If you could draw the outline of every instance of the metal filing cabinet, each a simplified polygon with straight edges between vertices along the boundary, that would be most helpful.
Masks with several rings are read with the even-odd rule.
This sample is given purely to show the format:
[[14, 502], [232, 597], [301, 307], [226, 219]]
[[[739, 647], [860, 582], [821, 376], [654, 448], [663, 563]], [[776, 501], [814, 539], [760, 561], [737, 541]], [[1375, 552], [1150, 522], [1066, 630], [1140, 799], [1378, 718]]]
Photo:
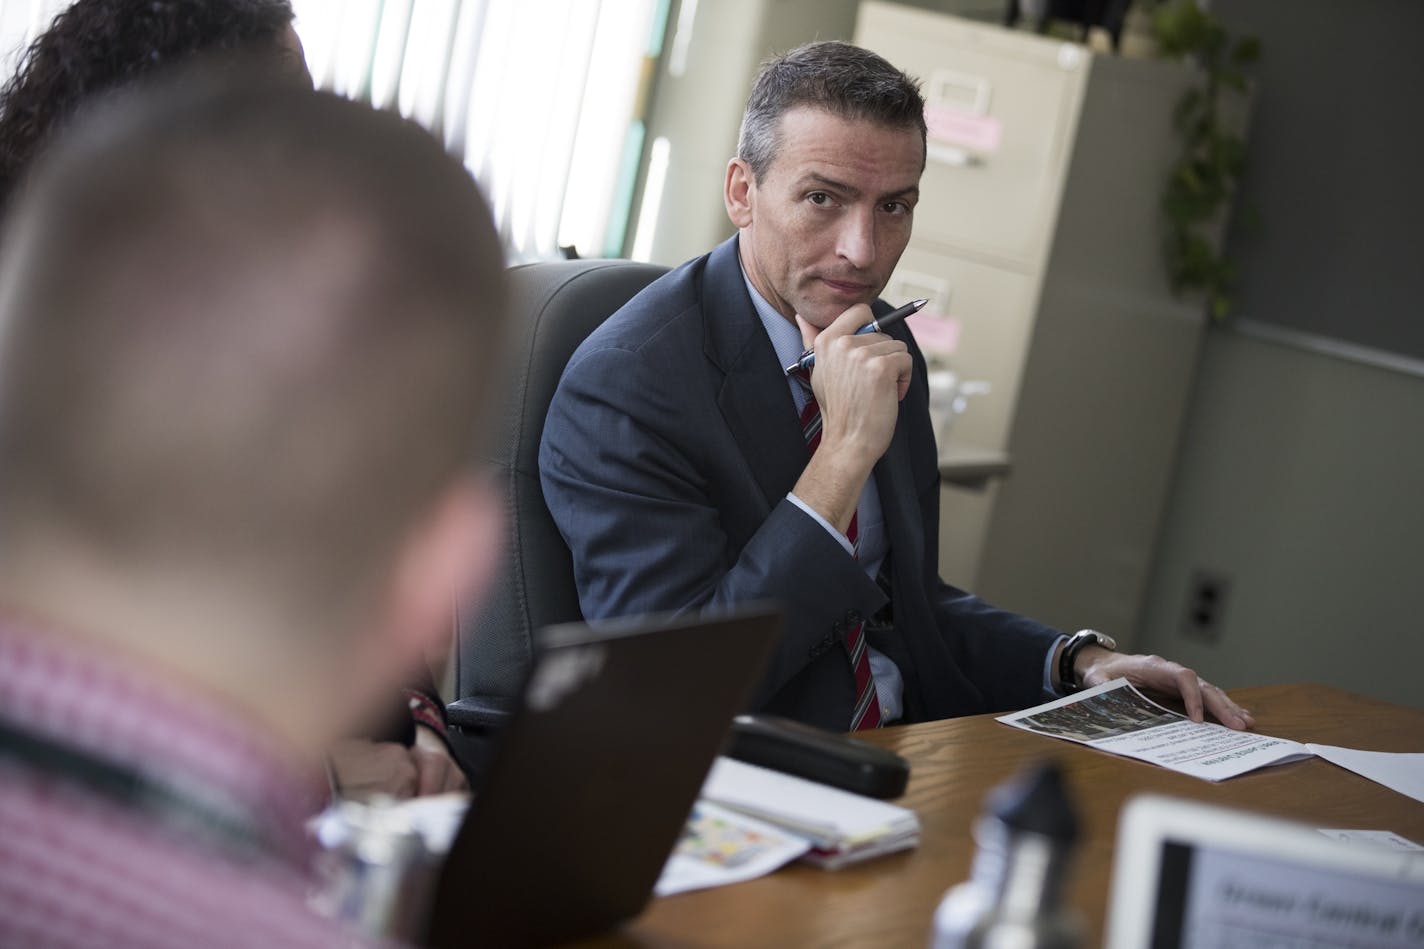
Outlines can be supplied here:
[[862, 3], [855, 40], [923, 80], [932, 135], [913, 239], [886, 293], [888, 300], [930, 293], [941, 316], [958, 324], [957, 345], [944, 360], [961, 378], [987, 379], [993, 388], [954, 423], [949, 438], [1008, 451], [1013, 472], [981, 491], [946, 486], [942, 495], [941, 564], [945, 578], [1002, 605], [1070, 630], [1092, 625], [1132, 642], [1203, 326], [1201, 304], [1172, 297], [1161, 259], [1160, 195], [1178, 146], [1170, 124], [1174, 104], [1193, 79], [1182, 65], [1095, 55], [1078, 45], [889, 3]]

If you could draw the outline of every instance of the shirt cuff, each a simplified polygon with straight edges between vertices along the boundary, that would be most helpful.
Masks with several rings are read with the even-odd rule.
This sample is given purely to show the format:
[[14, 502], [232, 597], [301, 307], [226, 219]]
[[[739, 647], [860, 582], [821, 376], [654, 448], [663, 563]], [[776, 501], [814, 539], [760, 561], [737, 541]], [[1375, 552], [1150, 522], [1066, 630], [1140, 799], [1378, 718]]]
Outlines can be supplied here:
[[404, 694], [412, 720], [417, 725], [423, 725], [430, 729], [437, 735], [448, 742], [447, 725], [444, 708], [432, 700], [432, 698], [417, 690], [407, 689]]
[[1062, 697], [1070, 694], [1055, 687], [1053, 672], [1053, 661], [1058, 649], [1068, 641], [1069, 637], [1060, 634], [1048, 650], [1043, 669], [1043, 690], [1046, 695], [1057, 697]]
[[1053, 698], [1061, 698], [1068, 694], [1054, 687], [1054, 655], [1058, 655], [1058, 646], [1067, 643], [1069, 637], [1060, 635], [1048, 649], [1048, 654], [1044, 658], [1044, 695]]
[[786, 497], [792, 503], [808, 515], [834, 537], [838, 540], [847, 553], [854, 557], [855, 553], [853, 545], [846, 536], [836, 529], [818, 513], [800, 499], [793, 493], [788, 493]]

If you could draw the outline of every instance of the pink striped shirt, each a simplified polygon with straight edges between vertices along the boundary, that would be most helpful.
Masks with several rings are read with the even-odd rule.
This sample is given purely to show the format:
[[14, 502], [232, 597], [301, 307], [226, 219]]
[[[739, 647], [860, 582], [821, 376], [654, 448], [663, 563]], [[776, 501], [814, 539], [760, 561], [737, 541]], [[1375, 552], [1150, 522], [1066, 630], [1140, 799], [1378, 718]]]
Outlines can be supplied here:
[[[37, 947], [322, 947], [362, 945], [350, 932], [308, 910], [310, 843], [302, 823], [324, 800], [319, 775], [294, 772], [274, 744], [248, 722], [123, 660], [0, 618], [0, 946]], [[151, 791], [140, 805], [122, 793], [134, 783]]]

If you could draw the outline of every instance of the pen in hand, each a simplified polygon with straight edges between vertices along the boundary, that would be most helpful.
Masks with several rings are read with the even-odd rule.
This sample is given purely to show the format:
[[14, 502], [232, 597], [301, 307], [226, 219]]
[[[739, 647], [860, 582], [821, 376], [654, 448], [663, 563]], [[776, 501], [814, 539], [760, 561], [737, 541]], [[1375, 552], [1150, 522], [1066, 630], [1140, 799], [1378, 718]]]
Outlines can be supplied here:
[[[883, 331], [922, 309], [930, 301], [921, 298], [904, 305], [877, 319], [870, 322], [856, 331], [856, 335]], [[814, 349], [807, 349], [795, 362], [784, 369], [789, 374], [799, 371], [809, 371], [815, 363]]]

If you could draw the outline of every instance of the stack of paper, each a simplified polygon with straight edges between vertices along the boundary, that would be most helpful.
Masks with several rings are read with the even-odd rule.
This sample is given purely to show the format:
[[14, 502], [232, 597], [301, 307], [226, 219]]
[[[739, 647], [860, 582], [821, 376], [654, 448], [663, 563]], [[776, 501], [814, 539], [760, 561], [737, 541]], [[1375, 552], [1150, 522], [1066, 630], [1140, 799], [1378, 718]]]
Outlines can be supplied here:
[[1237, 731], [1211, 722], [1193, 722], [1184, 715], [1161, 706], [1145, 697], [1123, 677], [1078, 693], [996, 719], [1001, 723], [1142, 761], [1211, 781], [1227, 779], [1259, 768], [1287, 763], [1310, 757], [1311, 751], [1301, 743], [1248, 731]]
[[920, 826], [916, 814], [908, 809], [726, 757], [717, 759], [702, 790], [703, 799], [775, 825], [809, 840], [812, 848], [803, 859], [829, 870], [867, 858], [917, 846]]
[[772, 825], [702, 800], [696, 804], [684, 830], [655, 887], [655, 893], [660, 896], [749, 880], [764, 875], [805, 854], [810, 848], [809, 841]]
[[1227, 779], [1259, 768], [1293, 762], [1314, 755], [1424, 803], [1424, 752], [1397, 753], [1368, 751], [1293, 741], [1246, 731], [1236, 731], [1211, 722], [1197, 723], [1146, 698], [1125, 679], [1119, 678], [1073, 695], [996, 719], [1006, 724], [1155, 764], [1169, 769], [1213, 781]]

